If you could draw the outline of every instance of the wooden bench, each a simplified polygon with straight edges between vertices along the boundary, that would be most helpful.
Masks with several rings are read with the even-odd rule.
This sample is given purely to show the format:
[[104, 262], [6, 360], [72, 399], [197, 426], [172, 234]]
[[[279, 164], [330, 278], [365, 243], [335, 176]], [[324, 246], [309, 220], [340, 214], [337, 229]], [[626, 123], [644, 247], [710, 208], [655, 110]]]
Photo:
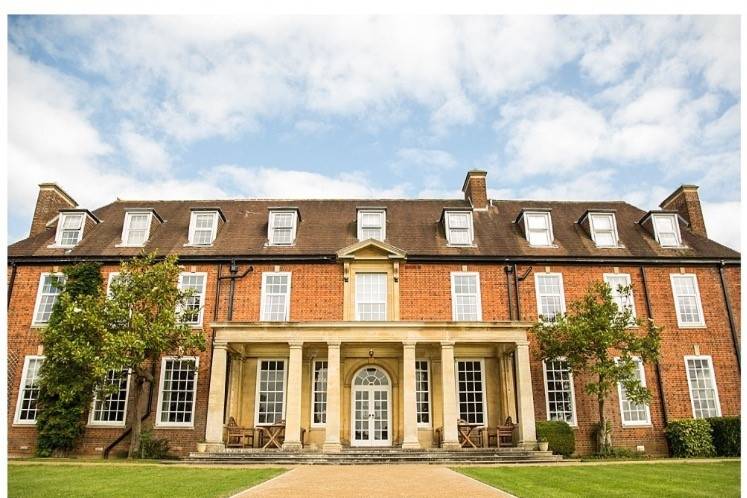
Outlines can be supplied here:
[[252, 428], [242, 427], [237, 424], [234, 417], [230, 417], [226, 429], [227, 433], [226, 440], [226, 448], [235, 448], [252, 447], [254, 444], [254, 438], [255, 430]]

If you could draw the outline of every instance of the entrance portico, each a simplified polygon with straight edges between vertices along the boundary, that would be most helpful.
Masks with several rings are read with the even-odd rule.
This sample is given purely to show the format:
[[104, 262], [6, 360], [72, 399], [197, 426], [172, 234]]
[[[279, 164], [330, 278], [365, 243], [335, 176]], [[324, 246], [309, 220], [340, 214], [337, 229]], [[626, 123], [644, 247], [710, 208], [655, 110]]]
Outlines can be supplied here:
[[441, 433], [441, 448], [459, 449], [457, 423], [460, 418], [490, 427], [500, 424], [509, 416], [517, 422], [516, 445], [531, 449], [536, 445], [532, 391], [526, 330], [529, 324], [522, 322], [348, 322], [214, 323], [215, 333], [206, 434], [208, 452], [223, 449], [224, 427], [231, 416], [243, 427], [257, 427], [285, 420], [284, 450], [293, 451], [307, 446], [331, 453], [340, 451], [343, 446], [400, 446], [404, 449], [430, 448], [435, 445], [435, 431]]

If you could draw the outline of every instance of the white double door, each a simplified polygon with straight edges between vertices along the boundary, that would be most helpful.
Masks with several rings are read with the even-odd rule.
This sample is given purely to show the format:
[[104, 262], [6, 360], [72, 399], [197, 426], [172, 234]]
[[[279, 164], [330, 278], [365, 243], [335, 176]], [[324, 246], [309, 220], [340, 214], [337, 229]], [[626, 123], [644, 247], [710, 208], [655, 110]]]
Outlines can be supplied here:
[[352, 436], [351, 445], [356, 446], [391, 446], [391, 396], [389, 386], [353, 386], [352, 395]]

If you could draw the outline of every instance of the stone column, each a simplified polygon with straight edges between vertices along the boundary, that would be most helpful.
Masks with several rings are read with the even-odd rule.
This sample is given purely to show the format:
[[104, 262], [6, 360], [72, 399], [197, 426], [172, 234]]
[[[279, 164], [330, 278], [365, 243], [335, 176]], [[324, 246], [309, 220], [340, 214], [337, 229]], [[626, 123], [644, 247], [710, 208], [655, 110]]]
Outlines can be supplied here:
[[404, 437], [402, 445], [402, 449], [420, 449], [420, 444], [418, 438], [416, 404], [416, 365], [415, 342], [403, 342], [403, 380], [402, 385], [403, 395], [404, 433]]
[[517, 415], [519, 446], [529, 449], [536, 449], [535, 419], [530, 364], [529, 345], [527, 341], [516, 343], [516, 351], [515, 355], [516, 367], [516, 392], [518, 399], [518, 411]]
[[443, 395], [443, 435], [442, 448], [449, 449], [460, 449], [460, 445], [458, 439], [457, 426], [458, 414], [456, 400], [457, 402], [454, 355], [454, 341], [442, 341], [441, 346], [442, 389]]
[[300, 439], [301, 419], [302, 364], [302, 352], [303, 342], [289, 342], [289, 355], [287, 385], [286, 421], [284, 442], [282, 446], [284, 450], [299, 450], [303, 447]]
[[514, 382], [513, 375], [513, 363], [512, 358], [503, 345], [497, 346], [497, 353], [500, 381], [500, 387], [501, 417], [498, 423], [503, 424], [507, 417], [511, 417], [512, 421], [516, 424], [516, 410]]
[[215, 343], [213, 346], [209, 392], [205, 439], [206, 443], [206, 451], [221, 451], [225, 449], [225, 445], [223, 440], [224, 424], [226, 371], [227, 361], [227, 343]]
[[327, 371], [327, 388], [326, 421], [325, 440], [322, 450], [326, 453], [339, 453], [342, 448], [340, 440], [341, 392], [340, 365], [340, 342], [328, 342]]

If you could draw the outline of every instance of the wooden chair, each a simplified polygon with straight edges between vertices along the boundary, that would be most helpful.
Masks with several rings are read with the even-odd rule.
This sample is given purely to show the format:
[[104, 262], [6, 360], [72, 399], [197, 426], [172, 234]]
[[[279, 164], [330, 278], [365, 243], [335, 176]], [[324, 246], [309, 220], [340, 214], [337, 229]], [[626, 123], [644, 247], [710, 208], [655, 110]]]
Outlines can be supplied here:
[[498, 432], [497, 428], [493, 429], [489, 427], [485, 427], [480, 430], [480, 437], [483, 444], [483, 447], [487, 448], [491, 447], [491, 442], [495, 440], [495, 447], [499, 447], [498, 438]]
[[251, 428], [242, 427], [237, 424], [234, 417], [230, 417], [226, 429], [227, 429], [226, 448], [237, 448], [249, 446], [253, 446], [254, 442], [254, 430]]
[[510, 415], [506, 420], [504, 424], [497, 427], [497, 443], [498, 447], [510, 447], [514, 446], [514, 432], [516, 425], [512, 421]]

